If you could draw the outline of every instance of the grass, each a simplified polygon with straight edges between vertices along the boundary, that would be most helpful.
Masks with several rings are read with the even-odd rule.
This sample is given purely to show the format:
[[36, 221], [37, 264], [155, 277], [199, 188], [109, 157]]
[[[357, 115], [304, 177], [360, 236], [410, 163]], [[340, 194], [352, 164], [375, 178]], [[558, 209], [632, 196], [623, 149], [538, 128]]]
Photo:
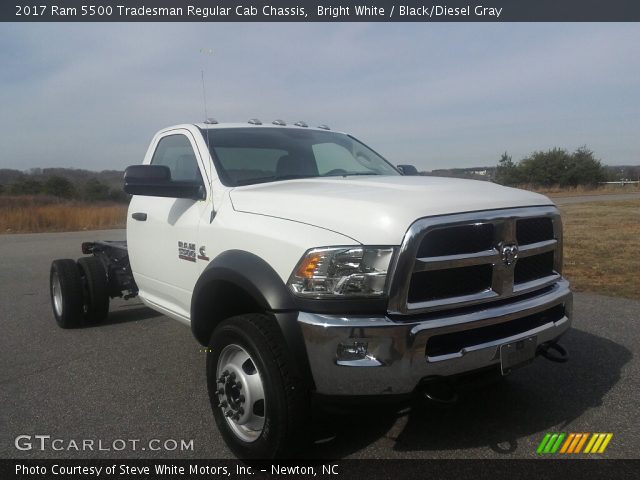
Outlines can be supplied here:
[[92, 203], [69, 201], [61, 201], [51, 197], [38, 196], [30, 197], [6, 197], [0, 197], [0, 233], [28, 233], [89, 230], [117, 228], [124, 228], [126, 221], [127, 206], [123, 204], [111, 203]]
[[564, 232], [564, 274], [571, 282], [574, 291], [585, 291], [607, 295], [636, 299], [640, 299], [640, 200], [596, 202], [568, 205], [560, 207], [563, 216]]

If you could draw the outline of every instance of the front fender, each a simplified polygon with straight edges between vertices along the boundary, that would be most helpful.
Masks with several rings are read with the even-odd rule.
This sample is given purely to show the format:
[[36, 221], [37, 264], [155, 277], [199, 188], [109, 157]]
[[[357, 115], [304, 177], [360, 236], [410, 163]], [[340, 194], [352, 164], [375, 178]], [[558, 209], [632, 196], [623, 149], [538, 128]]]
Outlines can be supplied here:
[[[292, 365], [299, 369], [298, 375], [304, 379], [311, 379], [307, 356], [301, 329], [298, 323], [298, 311], [295, 300], [287, 287], [275, 270], [263, 259], [252, 253], [240, 250], [228, 250], [213, 259], [201, 275], [194, 288], [191, 304], [191, 327], [194, 337], [203, 345], [207, 345], [217, 324], [234, 314], [229, 312], [237, 312], [248, 313], [243, 308], [270, 313], [278, 324], [284, 338], [288, 351], [292, 357]], [[237, 292], [243, 292], [241, 299], [248, 305], [229, 305], [230, 302], [237, 302], [238, 298], [229, 298], [220, 284]]]

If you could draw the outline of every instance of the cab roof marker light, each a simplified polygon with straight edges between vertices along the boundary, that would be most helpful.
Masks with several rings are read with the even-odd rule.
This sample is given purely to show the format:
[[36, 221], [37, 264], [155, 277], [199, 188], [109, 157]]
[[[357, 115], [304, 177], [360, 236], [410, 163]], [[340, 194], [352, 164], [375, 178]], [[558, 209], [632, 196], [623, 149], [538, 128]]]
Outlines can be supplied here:
[[294, 123], [294, 125], [300, 127], [304, 127], [304, 128], [308, 127], [308, 124], [303, 121], [298, 121]]
[[217, 124], [219, 123], [216, 119], [212, 118], [208, 118], [203, 122], [206, 124]]
[[254, 125], [262, 125], [262, 123], [259, 119], [255, 118], [253, 118], [249, 120], [248, 123]]
[[273, 121], [272, 124], [280, 126], [285, 126], [287, 125], [285, 121], [278, 119], [277, 119]]
[[322, 124], [317, 127], [317, 128], [326, 130], [330, 130], [330, 127], [329, 126], [325, 124]]

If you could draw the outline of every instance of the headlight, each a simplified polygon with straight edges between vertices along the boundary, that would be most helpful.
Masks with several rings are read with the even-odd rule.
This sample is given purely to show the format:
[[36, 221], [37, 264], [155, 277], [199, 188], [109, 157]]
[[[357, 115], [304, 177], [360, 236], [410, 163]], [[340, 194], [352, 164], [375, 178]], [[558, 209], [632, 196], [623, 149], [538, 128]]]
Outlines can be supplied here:
[[296, 295], [316, 298], [355, 297], [364, 297], [381, 296], [385, 294], [385, 289], [387, 274], [395, 249], [391, 247], [332, 247], [311, 249], [307, 252], [291, 275], [288, 285]]

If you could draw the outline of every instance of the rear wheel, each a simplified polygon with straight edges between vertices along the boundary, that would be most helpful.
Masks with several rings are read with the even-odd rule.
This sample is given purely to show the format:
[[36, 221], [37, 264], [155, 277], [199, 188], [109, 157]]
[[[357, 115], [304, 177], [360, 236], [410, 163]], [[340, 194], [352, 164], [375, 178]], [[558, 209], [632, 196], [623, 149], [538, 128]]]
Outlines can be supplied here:
[[82, 278], [85, 291], [83, 307], [86, 323], [97, 323], [102, 321], [107, 317], [109, 309], [109, 301], [107, 275], [106, 271], [101, 261], [97, 257], [90, 256], [80, 258], [77, 263]]
[[62, 259], [53, 261], [50, 272], [50, 289], [53, 311], [56, 321], [61, 328], [76, 328], [82, 326], [84, 318], [83, 305], [83, 290], [81, 277], [76, 262], [69, 259]]
[[215, 421], [224, 439], [233, 452], [241, 458], [270, 458], [291, 456], [308, 429], [308, 397], [304, 388], [291, 374], [291, 364], [282, 347], [284, 340], [273, 319], [263, 314], [246, 314], [226, 320], [217, 327], [212, 336], [207, 361], [207, 383]]

